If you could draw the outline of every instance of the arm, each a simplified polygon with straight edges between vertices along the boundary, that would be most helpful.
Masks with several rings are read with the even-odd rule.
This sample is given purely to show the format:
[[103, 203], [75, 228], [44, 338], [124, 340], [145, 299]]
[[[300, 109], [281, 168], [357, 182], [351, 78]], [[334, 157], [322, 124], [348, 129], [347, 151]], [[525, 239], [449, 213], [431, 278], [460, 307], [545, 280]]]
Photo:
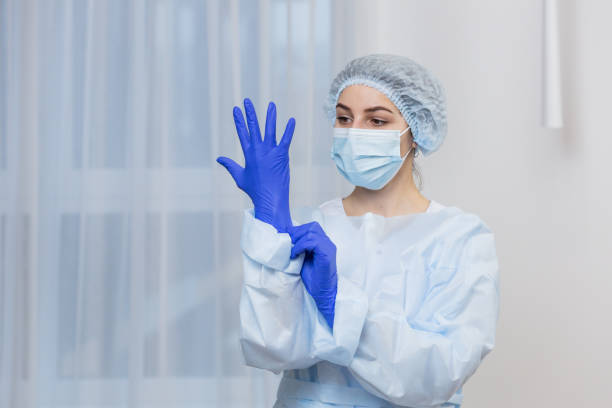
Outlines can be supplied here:
[[220, 157], [216, 160], [226, 168], [239, 188], [250, 196], [255, 209], [246, 211], [241, 242], [245, 278], [240, 304], [241, 333], [240, 337], [241, 347], [247, 364], [271, 370], [277, 373], [285, 369], [308, 367], [322, 359], [347, 363], [354, 353], [359, 336], [352, 334], [353, 327], [362, 327], [367, 305], [364, 294], [352, 283], [343, 279], [338, 284], [340, 293], [335, 308], [342, 324], [351, 326], [340, 332], [330, 330], [309, 293], [305, 289], [301, 276], [304, 255], [291, 259], [292, 242], [286, 231], [293, 228], [289, 208], [289, 158], [288, 153], [296, 120], [290, 118], [281, 141], [277, 145], [275, 133], [276, 113], [275, 105], [270, 103], [267, 115], [265, 136], [262, 141], [254, 108], [250, 100], [244, 99], [248, 130], [239, 107], [234, 107], [234, 120], [245, 159], [244, 169], [228, 157]]
[[348, 368], [367, 391], [396, 404], [417, 407], [426, 407], [440, 404], [450, 399], [475, 371], [483, 359], [494, 347], [495, 330], [498, 313], [498, 267], [493, 234], [486, 230], [470, 238], [465, 247], [458, 266], [431, 278], [428, 292], [417, 314], [409, 320], [404, 316], [386, 312], [372, 305], [368, 313], [358, 351]]
[[303, 284], [300, 274], [304, 259], [304, 253], [291, 260], [292, 241], [288, 233], [278, 233], [274, 227], [255, 218], [252, 210], [245, 210], [241, 244], [243, 253], [244, 283], [240, 304], [240, 341], [243, 355], [248, 365], [270, 370], [276, 373], [286, 369], [306, 368], [323, 359], [347, 366], [354, 355], [367, 309], [367, 296], [352, 281], [339, 277], [335, 307], [335, 319], [333, 333]]

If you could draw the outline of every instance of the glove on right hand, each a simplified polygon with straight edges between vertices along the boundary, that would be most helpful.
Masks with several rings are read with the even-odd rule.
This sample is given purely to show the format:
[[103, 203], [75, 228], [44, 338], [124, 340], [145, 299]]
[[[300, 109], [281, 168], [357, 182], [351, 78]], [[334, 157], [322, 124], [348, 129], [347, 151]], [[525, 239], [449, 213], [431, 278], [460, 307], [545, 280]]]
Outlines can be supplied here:
[[286, 228], [292, 225], [289, 202], [289, 187], [290, 183], [289, 160], [289, 150], [295, 126], [295, 118], [290, 118], [286, 126], [282, 139], [277, 146], [276, 135], [276, 106], [271, 102], [268, 107], [264, 139], [262, 140], [259, 126], [254, 107], [250, 99], [246, 98], [244, 103], [247, 119], [248, 131], [240, 108], [235, 107], [233, 112], [236, 128], [245, 159], [245, 167], [243, 168], [231, 159], [221, 156], [217, 158], [217, 162], [224, 166], [232, 176], [237, 186], [251, 198], [254, 206], [254, 217], [274, 226], [280, 232], [285, 232]]

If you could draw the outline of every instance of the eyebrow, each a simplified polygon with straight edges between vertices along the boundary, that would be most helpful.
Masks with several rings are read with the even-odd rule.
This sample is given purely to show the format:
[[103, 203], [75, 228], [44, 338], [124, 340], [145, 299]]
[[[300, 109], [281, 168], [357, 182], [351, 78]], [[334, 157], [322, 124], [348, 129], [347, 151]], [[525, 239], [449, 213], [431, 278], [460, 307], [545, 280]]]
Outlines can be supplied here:
[[[379, 110], [383, 110], [393, 113], [392, 111], [387, 108], [383, 106], [373, 106], [375, 107], [371, 107], [364, 110], [364, 112], [373, 112]], [[341, 108], [342, 108], [351, 112], [351, 109], [347, 106], [340, 103], [339, 103], [335, 106]]]

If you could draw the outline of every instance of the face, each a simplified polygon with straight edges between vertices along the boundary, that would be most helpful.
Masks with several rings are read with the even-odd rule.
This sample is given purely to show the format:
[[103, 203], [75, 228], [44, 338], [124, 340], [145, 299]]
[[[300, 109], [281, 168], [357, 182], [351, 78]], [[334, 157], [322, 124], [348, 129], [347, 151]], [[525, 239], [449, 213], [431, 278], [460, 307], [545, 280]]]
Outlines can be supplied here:
[[[399, 111], [395, 106], [383, 93], [369, 86], [356, 84], [346, 87], [339, 96], [336, 108], [336, 119], [334, 127], [369, 129], [390, 129], [403, 131], [409, 126]], [[400, 153], [403, 157], [408, 150], [408, 146], [412, 145], [413, 149], [417, 147], [413, 140], [411, 130], [407, 130], [401, 137], [400, 144]]]

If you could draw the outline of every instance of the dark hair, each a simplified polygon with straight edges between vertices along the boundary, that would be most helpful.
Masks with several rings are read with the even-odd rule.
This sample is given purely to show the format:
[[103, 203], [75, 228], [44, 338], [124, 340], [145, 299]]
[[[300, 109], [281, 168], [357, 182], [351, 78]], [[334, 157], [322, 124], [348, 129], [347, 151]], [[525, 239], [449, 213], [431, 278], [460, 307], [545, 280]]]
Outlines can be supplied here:
[[415, 158], [415, 156], [413, 156], [412, 168], [413, 178], [415, 181], [416, 186], [419, 191], [421, 191], [423, 186], [423, 181], [422, 174], [419, 167], [416, 163]]

